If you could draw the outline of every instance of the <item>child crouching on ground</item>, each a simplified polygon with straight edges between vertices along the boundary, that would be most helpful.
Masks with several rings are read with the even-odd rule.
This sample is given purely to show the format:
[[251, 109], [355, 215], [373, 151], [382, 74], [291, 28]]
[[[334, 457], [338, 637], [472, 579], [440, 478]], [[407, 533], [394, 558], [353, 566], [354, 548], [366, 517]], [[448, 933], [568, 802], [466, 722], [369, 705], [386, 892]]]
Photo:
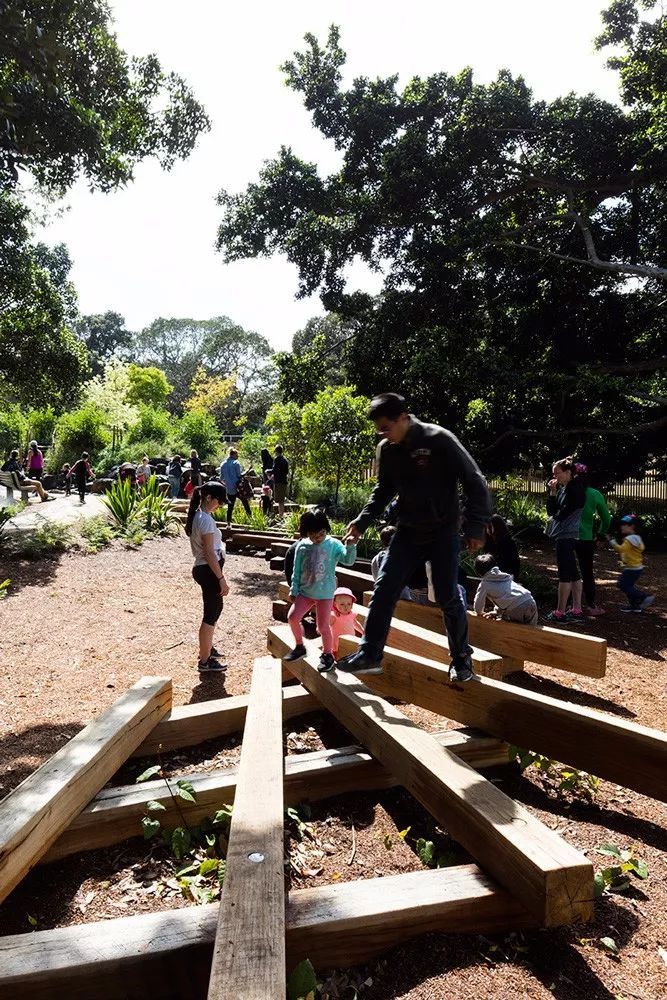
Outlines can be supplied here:
[[494, 605], [494, 610], [484, 615], [488, 617], [500, 617], [504, 620], [535, 626], [538, 624], [538, 611], [536, 603], [530, 591], [515, 582], [511, 574], [502, 572], [499, 567], [494, 556], [490, 554], [482, 554], [475, 559], [475, 573], [482, 579], [475, 594], [473, 609], [478, 614], [484, 614], [487, 597]]
[[654, 603], [655, 597], [637, 588], [636, 584], [644, 569], [643, 556], [645, 546], [639, 533], [641, 526], [639, 519], [634, 514], [621, 517], [620, 528], [623, 539], [621, 544], [607, 536], [610, 545], [620, 556], [622, 569], [617, 584], [619, 588], [626, 596], [629, 602], [627, 606], [620, 609], [624, 613], [640, 613]]
[[309, 608], [316, 607], [317, 628], [322, 638], [322, 654], [319, 668], [322, 672], [332, 669], [335, 663], [331, 617], [336, 584], [335, 567], [339, 563], [350, 567], [355, 562], [357, 553], [356, 544], [349, 542], [345, 545], [329, 535], [330, 527], [327, 517], [323, 512], [306, 512], [302, 517], [300, 527], [308, 537], [298, 543], [296, 550], [290, 596], [293, 602], [288, 615], [288, 621], [296, 642], [294, 649], [284, 657], [284, 661], [294, 661], [306, 655], [302, 620]]
[[363, 631], [359, 624], [353, 611], [354, 595], [350, 588], [340, 587], [335, 591], [331, 619], [331, 625], [333, 637], [333, 653], [336, 658], [338, 653], [339, 640], [341, 636], [347, 636], [362, 635]]

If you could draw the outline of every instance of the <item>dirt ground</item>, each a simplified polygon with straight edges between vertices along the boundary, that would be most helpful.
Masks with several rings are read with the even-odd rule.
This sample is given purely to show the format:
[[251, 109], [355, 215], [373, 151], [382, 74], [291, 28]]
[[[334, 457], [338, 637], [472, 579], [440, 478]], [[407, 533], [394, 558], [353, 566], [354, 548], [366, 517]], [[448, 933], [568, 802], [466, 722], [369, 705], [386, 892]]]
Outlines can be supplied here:
[[[142, 674], [171, 675], [176, 705], [248, 691], [253, 658], [265, 654], [265, 637], [278, 578], [260, 557], [230, 555], [227, 568], [231, 587], [218, 635], [229, 665], [227, 675], [199, 679], [195, 669], [200, 597], [191, 578], [188, 543], [182, 538], [149, 541], [136, 551], [114, 546], [94, 556], [73, 554], [34, 563], [0, 562], [0, 579], [12, 578], [9, 597], [0, 604], [0, 797], [9, 791]], [[631, 895], [606, 895], [597, 903], [595, 921], [587, 926], [496, 937], [431, 935], [405, 944], [363, 969], [337, 976], [330, 985], [341, 997], [380, 1000], [462, 1000], [469, 998], [656, 999], [667, 995], [667, 809], [659, 803], [604, 781], [593, 803], [557, 797], [552, 779], [507, 767], [487, 773], [504, 790], [587, 855], [599, 870], [609, 861], [595, 852], [604, 842], [635, 850], [648, 863], [649, 877]], [[414, 846], [418, 837], [429, 839], [455, 863], [471, 860], [405, 791], [350, 794], [322, 802], [301, 813], [308, 826], [301, 841], [292, 826], [288, 839], [291, 887], [392, 874], [422, 868]], [[609, 613], [581, 629], [608, 638], [608, 675], [600, 681], [535, 666], [512, 678], [514, 683], [649, 726], [667, 729], [667, 615], [667, 555], [653, 555], [642, 585], [657, 593], [656, 610], [641, 616], [621, 615], [613, 555], [602, 553], [598, 560], [602, 602]], [[82, 854], [32, 872], [0, 908], [0, 933], [15, 933], [187, 905], [174, 878], [175, 866], [162, 849], [134, 839], [109, 849]], [[285, 723], [286, 752], [297, 753], [355, 742], [332, 718], [319, 714]], [[239, 760], [239, 735], [166, 756], [165, 772], [180, 775], [225, 766]], [[405, 708], [406, 713], [432, 731], [453, 725], [419, 709]], [[115, 777], [114, 783], [132, 782], [149, 761], [132, 761]], [[553, 572], [550, 549], [531, 551], [530, 560]], [[601, 950], [599, 940], [611, 936], [620, 950], [618, 958]]]

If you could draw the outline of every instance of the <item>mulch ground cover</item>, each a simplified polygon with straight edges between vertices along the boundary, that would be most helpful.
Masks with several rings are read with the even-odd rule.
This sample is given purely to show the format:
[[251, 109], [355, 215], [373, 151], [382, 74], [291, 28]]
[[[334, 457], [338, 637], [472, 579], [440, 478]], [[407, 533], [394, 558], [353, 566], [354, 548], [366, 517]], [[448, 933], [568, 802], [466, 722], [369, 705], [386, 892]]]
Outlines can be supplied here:
[[[196, 634], [200, 612], [199, 593], [190, 576], [189, 546], [184, 537], [149, 541], [135, 551], [117, 543], [94, 556], [71, 554], [30, 563], [0, 560], [0, 579], [12, 578], [10, 596], [0, 604], [0, 795], [6, 794], [142, 674], [171, 675], [176, 705], [247, 692], [254, 658], [265, 653], [265, 636], [278, 577], [259, 556], [229, 555], [227, 570], [232, 590], [225, 603], [219, 634], [229, 667], [226, 675], [200, 679], [196, 672]], [[328, 981], [331, 995], [389, 1000], [534, 997], [656, 1000], [667, 993], [667, 809], [660, 803], [604, 781], [593, 802], [557, 796], [554, 779], [530, 768], [523, 774], [509, 765], [486, 774], [602, 869], [610, 860], [595, 851], [607, 842], [634, 850], [648, 865], [649, 877], [626, 895], [606, 895], [597, 903], [595, 920], [587, 926], [492, 937], [429, 935], [406, 943], [365, 968], [333, 975]], [[403, 789], [339, 796], [300, 810], [286, 832], [289, 884], [295, 888], [422, 869], [416, 840], [432, 840], [436, 852], [453, 864], [471, 860]], [[138, 839], [35, 869], [0, 907], [0, 934], [16, 933], [189, 905], [174, 874], [180, 866], [162, 847]], [[596, 680], [529, 664], [512, 682], [647, 725], [667, 730], [667, 618], [664, 613], [667, 555], [653, 555], [642, 585], [658, 594], [657, 610], [641, 616], [621, 615], [614, 555], [602, 552], [597, 561], [606, 616], [580, 628], [608, 638], [609, 648], [607, 677]], [[316, 713], [285, 723], [285, 752], [298, 753], [356, 742], [332, 717]], [[163, 756], [164, 774], [177, 777], [238, 762], [239, 734]], [[414, 707], [404, 711], [431, 731], [455, 725]], [[554, 576], [553, 553], [547, 546], [530, 550], [529, 561]], [[152, 760], [127, 763], [112, 783], [130, 783]], [[610, 936], [619, 949], [618, 957], [604, 950], [599, 941]]]

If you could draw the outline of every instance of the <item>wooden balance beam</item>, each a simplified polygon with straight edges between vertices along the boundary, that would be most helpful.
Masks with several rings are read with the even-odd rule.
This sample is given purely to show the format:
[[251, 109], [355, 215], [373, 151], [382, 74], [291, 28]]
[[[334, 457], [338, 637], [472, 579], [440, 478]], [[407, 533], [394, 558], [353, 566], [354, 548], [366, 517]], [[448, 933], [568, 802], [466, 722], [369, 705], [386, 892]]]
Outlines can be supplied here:
[[286, 1000], [284, 840], [282, 694], [280, 664], [270, 657], [255, 659], [231, 824], [207, 1000], [260, 1000], [265, 997]]
[[[451, 684], [443, 667], [424, 658], [387, 647], [383, 657], [384, 675], [363, 677], [364, 682], [374, 691], [402, 698], [468, 726], [473, 726], [516, 745], [539, 752], [656, 799], [667, 801], [667, 734], [580, 706], [549, 697], [489, 678], [479, 677], [465, 684]], [[359, 648], [359, 639], [343, 636], [340, 641], [340, 652], [347, 655]], [[416, 682], [421, 671], [430, 679], [428, 684]]]
[[170, 678], [144, 677], [122, 695], [94, 721], [90, 723], [0, 802], [0, 901], [4, 899], [44, 854], [75, 817], [101, 789], [171, 706], [172, 686]]
[[[472, 854], [544, 926], [558, 926], [592, 918], [593, 911], [593, 866], [585, 857], [449, 751], [387, 701], [370, 691], [358, 677], [337, 671], [321, 674], [318, 670], [319, 652], [310, 644], [308, 655], [288, 665], [298, 679], [380, 760], [454, 838]], [[268, 629], [271, 648], [290, 648], [284, 637], [284, 627]]]
[[[234, 802], [239, 769], [231, 767], [187, 776], [196, 794], [197, 803], [186, 806], [175, 804], [164, 779], [105, 789], [77, 816], [41, 860], [50, 863], [75, 853], [107, 847], [133, 837], [142, 836], [141, 821], [149, 801], [159, 801], [165, 808], [159, 815], [165, 828], [180, 825], [184, 808], [190, 823], [197, 823], [223, 806]], [[286, 805], [317, 801], [348, 792], [385, 789], [397, 785], [394, 776], [359, 746], [350, 746], [285, 757], [284, 796]], [[437, 741], [476, 769], [509, 763], [508, 746], [503, 742], [468, 728], [434, 734]]]
[[[152, 756], [160, 750], [165, 752], [183, 747], [196, 745], [207, 740], [243, 730], [249, 699], [247, 694], [176, 707], [158, 723], [131, 756], [138, 757]], [[311, 694], [297, 684], [283, 690], [282, 697], [283, 721], [321, 708]]]
[[[445, 636], [397, 619], [392, 619], [387, 641], [390, 646], [447, 664], [451, 662], [448, 642]], [[499, 679], [515, 671], [515, 661], [510, 658], [505, 658], [478, 648], [473, 647], [472, 659], [475, 670], [478, 674]], [[281, 600], [272, 603], [274, 620], [286, 621], [288, 606], [286, 602], [289, 592], [288, 584], [284, 581], [279, 584], [279, 593]], [[359, 623], [364, 626], [369, 610], [362, 605], [355, 604], [354, 609]]]
[[[207, 988], [219, 905], [208, 904], [0, 938], [0, 997], [10, 1000], [50, 1000], [59, 995], [73, 1000], [166, 1000], [204, 996]], [[348, 967], [369, 961], [409, 938], [429, 932], [491, 934], [535, 926], [535, 920], [519, 903], [473, 864], [330, 885], [290, 892], [286, 910], [287, 970], [308, 957], [318, 969]]]
[[[602, 638], [544, 626], [528, 626], [510, 622], [486, 619], [468, 610], [468, 626], [470, 642], [498, 653], [503, 656], [513, 658], [520, 664], [523, 660], [591, 677], [603, 677], [606, 672], [607, 642]], [[445, 629], [440, 608], [430, 605], [419, 605], [413, 602], [398, 601], [394, 613], [395, 617], [443, 634]], [[363, 594], [363, 603], [368, 607], [372, 596], [372, 589]]]

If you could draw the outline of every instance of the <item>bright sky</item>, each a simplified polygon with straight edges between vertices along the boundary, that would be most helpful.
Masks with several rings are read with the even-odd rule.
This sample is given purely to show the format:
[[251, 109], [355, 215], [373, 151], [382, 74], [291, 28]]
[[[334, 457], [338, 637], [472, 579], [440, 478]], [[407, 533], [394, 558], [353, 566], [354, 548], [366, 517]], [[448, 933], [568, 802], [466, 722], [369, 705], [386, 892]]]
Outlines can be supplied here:
[[[617, 100], [616, 76], [604, 68], [605, 56], [593, 51], [605, 0], [465, 0], [335, 0], [238, 3], [217, 0], [112, 0], [119, 43], [132, 54], [156, 53], [164, 67], [183, 74], [206, 109], [213, 126], [192, 155], [167, 174], [150, 162], [138, 166], [134, 183], [125, 190], [106, 195], [90, 193], [81, 183], [67, 197], [68, 211], [39, 235], [50, 243], [65, 241], [74, 260], [73, 277], [84, 314], [114, 310], [123, 314], [130, 329], [140, 329], [159, 316], [206, 318], [221, 314], [264, 334], [277, 349], [289, 348], [292, 334], [311, 316], [323, 313], [318, 298], [296, 301], [296, 271], [283, 259], [247, 261], [226, 265], [213, 249], [220, 212], [213, 199], [220, 188], [238, 192], [256, 177], [259, 167], [284, 144], [327, 171], [337, 164], [333, 148], [314, 130], [298, 96], [286, 88], [278, 66], [298, 48], [307, 30], [324, 40], [330, 22], [340, 25], [347, 57], [346, 78], [400, 74], [401, 81], [443, 70], [453, 73], [470, 64], [478, 81], [487, 83], [504, 67], [523, 75], [538, 97], [549, 99], [571, 90]], [[378, 281], [360, 266], [350, 269], [350, 286], [376, 290]]]

